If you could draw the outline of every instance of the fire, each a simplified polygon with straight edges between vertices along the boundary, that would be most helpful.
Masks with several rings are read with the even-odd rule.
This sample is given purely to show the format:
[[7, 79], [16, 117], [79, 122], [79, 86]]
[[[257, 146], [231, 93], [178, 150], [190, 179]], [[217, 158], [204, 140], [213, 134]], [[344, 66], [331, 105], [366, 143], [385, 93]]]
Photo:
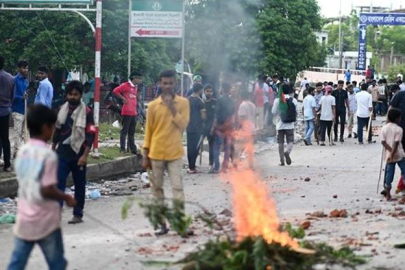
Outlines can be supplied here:
[[249, 236], [261, 236], [270, 244], [275, 242], [280, 244], [283, 246], [289, 246], [294, 249], [298, 249], [299, 245], [297, 241], [291, 238], [287, 232], [280, 232], [279, 227], [280, 223], [277, 214], [275, 203], [268, 195], [268, 191], [266, 185], [259, 179], [261, 179], [259, 175], [251, 170], [245, 170], [243, 171], [239, 171], [228, 174], [226, 177], [231, 182], [233, 189], [233, 202], [235, 222], [235, 227], [237, 235], [237, 241], [240, 241]]

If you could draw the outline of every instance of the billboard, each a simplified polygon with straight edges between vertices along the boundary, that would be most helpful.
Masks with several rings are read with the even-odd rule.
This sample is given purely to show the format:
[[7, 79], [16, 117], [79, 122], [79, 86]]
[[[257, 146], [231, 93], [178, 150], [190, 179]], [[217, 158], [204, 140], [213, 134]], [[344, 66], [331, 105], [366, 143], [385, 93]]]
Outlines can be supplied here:
[[93, 2], [93, 0], [0, 0], [0, 3], [11, 4], [84, 4], [82, 5], [92, 4]]

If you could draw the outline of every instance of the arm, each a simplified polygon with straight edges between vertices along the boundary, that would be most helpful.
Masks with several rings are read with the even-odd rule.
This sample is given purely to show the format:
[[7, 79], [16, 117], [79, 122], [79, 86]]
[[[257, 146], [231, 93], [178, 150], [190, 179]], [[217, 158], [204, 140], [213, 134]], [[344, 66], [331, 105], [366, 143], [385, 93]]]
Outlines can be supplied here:
[[[384, 148], [390, 152], [393, 152], [393, 149], [385, 142], [387, 141], [382, 141], [382, 144]], [[394, 143], [397, 144], [399, 144], [399, 142]], [[395, 148], [395, 145], [394, 146]]]
[[332, 106], [333, 116], [333, 122], [335, 122], [336, 118], [336, 106], [334, 105]]
[[348, 111], [349, 116], [350, 115], [351, 115], [350, 107], [348, 98], [346, 99], [345, 100], [346, 107]]
[[204, 101], [201, 101], [200, 104], [200, 114], [203, 121], [205, 122], [205, 121], [207, 117], [205, 105]]
[[41, 193], [43, 197], [47, 199], [59, 201], [60, 200], [65, 201], [68, 206], [70, 207], [74, 207], [76, 204], [76, 202], [74, 198], [70, 195], [66, 194], [62, 192], [54, 185], [50, 186], [44, 187], [41, 188]]
[[151, 168], [151, 165], [149, 157], [149, 151], [151, 144], [153, 133], [153, 128], [154, 118], [153, 107], [150, 107], [147, 112], [146, 122], [145, 127], [145, 136], [143, 148], [143, 156], [142, 165], [145, 170]]
[[124, 85], [122, 85], [118, 87], [113, 90], [113, 94], [119, 99], [123, 101], [124, 104], [127, 104], [127, 100], [126, 99], [122, 94]]
[[59, 144], [60, 140], [61, 130], [59, 129], [55, 129], [52, 140], [52, 150], [55, 151], [58, 144]]
[[[395, 153], [397, 152], [398, 148], [400, 142], [399, 141], [395, 141], [394, 144], [394, 145], [392, 149], [392, 151], [390, 151], [390, 156], [387, 161], [388, 162], [392, 161], [394, 158]], [[383, 143], [384, 147], [386, 146]]]
[[93, 144], [95, 139], [94, 120], [93, 114], [91, 111], [87, 113], [86, 117], [86, 121], [85, 140], [85, 146], [86, 144], [85, 150], [83, 154], [79, 159], [78, 164], [80, 166], [84, 166], [87, 164], [87, 160]]
[[172, 120], [175, 125], [181, 130], [184, 131], [187, 126], [189, 122], [190, 114], [190, 108], [188, 100], [182, 104], [181, 105], [180, 111], [176, 111], [173, 100], [169, 103], [169, 108], [171, 112], [172, 116]]

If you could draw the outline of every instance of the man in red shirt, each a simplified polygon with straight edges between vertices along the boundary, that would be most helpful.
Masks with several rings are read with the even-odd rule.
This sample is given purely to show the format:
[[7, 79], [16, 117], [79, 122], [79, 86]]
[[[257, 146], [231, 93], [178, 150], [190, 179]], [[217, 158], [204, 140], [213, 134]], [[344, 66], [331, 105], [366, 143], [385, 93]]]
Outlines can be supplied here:
[[115, 88], [113, 92], [115, 96], [123, 101], [124, 105], [123, 105], [121, 114], [122, 116], [122, 129], [120, 135], [120, 146], [121, 152], [125, 152], [126, 144], [126, 138], [128, 135], [128, 143], [129, 147], [128, 151], [131, 151], [132, 154], [137, 155], [138, 154], [136, 145], [135, 144], [135, 131], [136, 127], [137, 107], [137, 94], [138, 90], [137, 85], [142, 83], [142, 76], [139, 72], [134, 72], [129, 76], [129, 81], [122, 84], [119, 87]]

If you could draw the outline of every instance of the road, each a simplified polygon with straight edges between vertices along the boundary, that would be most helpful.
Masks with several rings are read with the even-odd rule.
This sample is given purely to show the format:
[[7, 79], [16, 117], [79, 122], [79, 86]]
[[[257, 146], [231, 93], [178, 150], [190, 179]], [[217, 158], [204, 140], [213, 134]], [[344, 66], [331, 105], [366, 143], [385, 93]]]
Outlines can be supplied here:
[[[346, 209], [350, 216], [341, 219], [323, 218], [311, 219], [311, 226], [307, 231], [307, 239], [326, 242], [337, 247], [350, 243], [352, 248], [356, 249], [358, 254], [369, 256], [367, 265], [357, 269], [404, 269], [405, 251], [394, 249], [393, 244], [405, 242], [403, 220], [399, 217], [391, 217], [390, 212], [400, 212], [398, 202], [385, 202], [380, 195], [376, 193], [381, 154], [381, 144], [359, 145], [352, 139], [347, 139], [344, 144], [323, 147], [317, 146], [308, 147], [299, 142], [292, 151], [293, 165], [284, 167], [278, 167], [278, 154], [273, 145], [270, 149], [256, 155], [256, 166], [270, 190], [276, 203], [281, 221], [298, 225], [308, 217], [308, 213], [323, 211], [328, 214], [335, 209]], [[150, 260], [165, 261], [175, 261], [211, 237], [210, 232], [199, 223], [194, 224], [197, 236], [186, 240], [181, 239], [173, 234], [159, 238], [149, 235], [152, 230], [138, 207], [133, 207], [127, 220], [120, 220], [120, 209], [125, 197], [113, 197], [87, 202], [84, 224], [72, 226], [66, 224], [71, 210], [64, 211], [62, 220], [66, 254], [71, 269], [179, 269], [178, 266], [167, 267], [160, 265], [145, 263]], [[218, 176], [200, 174], [195, 176], [186, 176], [184, 181], [187, 200], [197, 202], [218, 214], [225, 208], [232, 209], [231, 187]], [[0, 226], [0, 269], [5, 269], [13, 247], [11, 226]], [[29, 269], [46, 269], [43, 257], [37, 247], [29, 260]], [[137, 197], [149, 197], [150, 190], [141, 189], [135, 193]], [[187, 207], [188, 213], [194, 215], [199, 211], [193, 207]], [[308, 176], [311, 181], [304, 181]], [[396, 180], [399, 174], [397, 170]]]

